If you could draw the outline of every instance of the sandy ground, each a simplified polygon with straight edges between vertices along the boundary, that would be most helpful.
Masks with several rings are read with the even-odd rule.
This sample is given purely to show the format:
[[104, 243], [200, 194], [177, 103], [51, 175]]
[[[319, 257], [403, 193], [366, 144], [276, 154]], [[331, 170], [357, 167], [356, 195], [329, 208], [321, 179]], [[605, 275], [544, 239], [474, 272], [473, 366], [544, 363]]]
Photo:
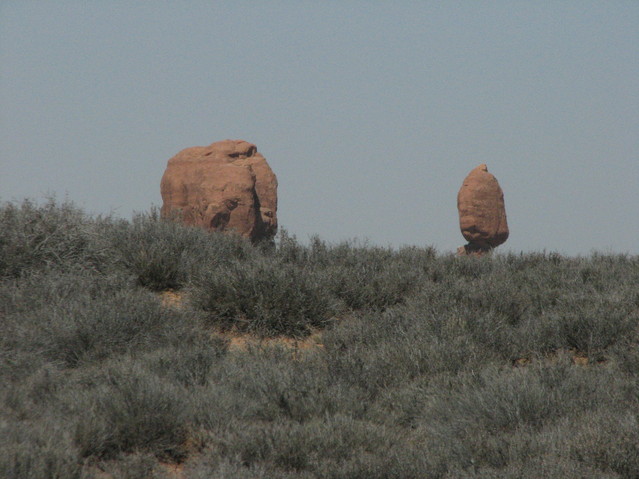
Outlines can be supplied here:
[[[213, 329], [213, 333], [229, 340], [229, 351], [246, 351], [252, 347], [272, 347], [281, 346], [296, 352], [301, 352], [323, 347], [321, 336], [321, 331], [313, 331], [308, 337], [299, 339], [282, 336], [263, 338], [247, 333], [232, 330], [228, 331], [217, 329]], [[172, 308], [181, 308], [185, 299], [184, 294], [173, 290], [170, 290], [159, 293], [163, 305]]]

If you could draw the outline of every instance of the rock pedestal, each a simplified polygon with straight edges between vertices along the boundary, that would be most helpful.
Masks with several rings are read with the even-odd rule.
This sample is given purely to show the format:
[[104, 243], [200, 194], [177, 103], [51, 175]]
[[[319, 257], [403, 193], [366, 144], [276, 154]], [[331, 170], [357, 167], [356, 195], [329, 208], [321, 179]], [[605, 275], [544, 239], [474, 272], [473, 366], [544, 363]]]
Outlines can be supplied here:
[[242, 140], [223, 140], [204, 147], [192, 147], [183, 150], [169, 160], [161, 182], [161, 193], [163, 201], [161, 212], [163, 217], [178, 218], [186, 224], [192, 225], [215, 231], [234, 232], [250, 239], [254, 242], [273, 238], [277, 230], [277, 179], [265, 159], [257, 150], [255, 145]]
[[457, 199], [461, 231], [468, 244], [458, 249], [458, 254], [472, 254], [481, 255], [504, 243], [509, 235], [503, 193], [496, 178], [488, 171], [486, 165], [482, 164], [471, 171], [465, 179], [459, 191]]

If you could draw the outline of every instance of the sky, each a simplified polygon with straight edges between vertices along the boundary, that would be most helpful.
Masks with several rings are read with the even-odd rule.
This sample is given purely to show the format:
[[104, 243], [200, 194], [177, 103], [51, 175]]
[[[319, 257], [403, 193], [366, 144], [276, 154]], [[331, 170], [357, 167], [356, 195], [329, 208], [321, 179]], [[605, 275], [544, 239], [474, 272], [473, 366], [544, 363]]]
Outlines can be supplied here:
[[49, 195], [71, 200], [91, 214], [110, 214], [124, 218], [162, 204], [159, 184], [168, 159], [185, 147], [206, 145], [224, 139], [242, 139], [256, 144], [278, 177], [278, 224], [303, 242], [315, 234], [330, 242], [357, 239], [379, 246], [433, 246], [444, 254], [465, 243], [459, 229], [456, 195], [467, 173], [485, 162], [503, 188], [511, 237], [499, 250], [516, 252], [553, 251], [574, 256], [597, 252], [639, 254], [639, 1], [330, 1], [235, 1], [0, 0], [0, 201], [41, 200]]

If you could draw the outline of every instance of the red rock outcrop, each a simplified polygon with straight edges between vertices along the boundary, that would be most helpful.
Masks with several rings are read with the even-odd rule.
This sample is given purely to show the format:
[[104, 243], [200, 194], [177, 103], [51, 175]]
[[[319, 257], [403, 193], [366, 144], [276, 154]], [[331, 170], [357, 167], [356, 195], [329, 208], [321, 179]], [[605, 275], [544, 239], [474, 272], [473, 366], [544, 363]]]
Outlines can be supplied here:
[[169, 160], [161, 182], [161, 193], [163, 201], [161, 212], [163, 217], [179, 217], [184, 223], [218, 231], [235, 232], [256, 242], [261, 240], [273, 238], [277, 230], [277, 179], [265, 159], [257, 150], [255, 145], [242, 140], [223, 140], [204, 147], [192, 147], [183, 150]]
[[504, 243], [509, 235], [503, 193], [496, 178], [488, 171], [486, 165], [482, 164], [471, 171], [465, 179], [459, 191], [457, 199], [461, 231], [468, 244], [458, 250], [459, 254], [481, 254]]

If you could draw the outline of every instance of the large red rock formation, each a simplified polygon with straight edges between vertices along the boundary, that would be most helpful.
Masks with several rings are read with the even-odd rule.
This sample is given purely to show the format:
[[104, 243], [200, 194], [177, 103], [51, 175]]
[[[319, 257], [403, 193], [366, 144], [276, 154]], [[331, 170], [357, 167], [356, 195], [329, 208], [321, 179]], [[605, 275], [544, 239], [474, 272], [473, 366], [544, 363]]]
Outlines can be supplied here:
[[496, 178], [488, 172], [486, 164], [482, 164], [471, 171], [464, 181], [459, 191], [457, 199], [461, 231], [468, 244], [458, 250], [460, 254], [476, 253], [480, 254], [498, 246], [505, 242], [509, 235], [503, 193]]
[[209, 230], [235, 232], [254, 241], [273, 238], [277, 230], [277, 179], [265, 159], [257, 150], [255, 145], [242, 140], [223, 140], [204, 147], [193, 147], [182, 150], [169, 161], [161, 181], [161, 193], [163, 201], [161, 212], [163, 217], [179, 217], [184, 223], [199, 226]]

